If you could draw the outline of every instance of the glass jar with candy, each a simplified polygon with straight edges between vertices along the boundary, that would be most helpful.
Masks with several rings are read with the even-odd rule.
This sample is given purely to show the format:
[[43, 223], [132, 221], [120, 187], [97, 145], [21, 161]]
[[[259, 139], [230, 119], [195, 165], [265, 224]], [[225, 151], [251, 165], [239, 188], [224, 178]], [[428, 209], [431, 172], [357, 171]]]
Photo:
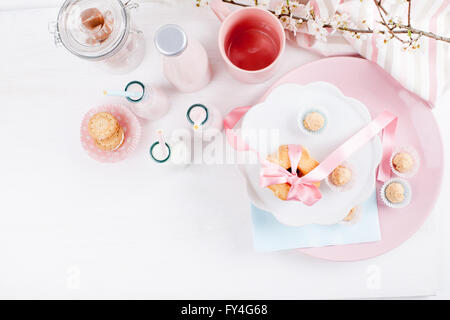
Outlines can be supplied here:
[[56, 21], [49, 24], [49, 32], [53, 34], [55, 45], [62, 46], [79, 58], [97, 63], [112, 73], [126, 73], [136, 68], [144, 58], [145, 52], [145, 43], [142, 32], [138, 30], [132, 21], [130, 12], [139, 5], [131, 1], [124, 4], [119, 0], [66, 0], [61, 7]]

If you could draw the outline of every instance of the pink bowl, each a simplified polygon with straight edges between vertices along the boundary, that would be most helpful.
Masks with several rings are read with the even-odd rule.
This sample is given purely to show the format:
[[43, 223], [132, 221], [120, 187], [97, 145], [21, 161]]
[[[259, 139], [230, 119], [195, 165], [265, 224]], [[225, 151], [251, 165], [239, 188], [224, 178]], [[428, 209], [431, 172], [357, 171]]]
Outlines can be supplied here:
[[[111, 163], [121, 161], [128, 157], [132, 153], [135, 151], [141, 135], [141, 127], [139, 122], [135, 115], [127, 108], [121, 105], [104, 105], [91, 109], [84, 117], [81, 125], [80, 134], [80, 138], [82, 147], [90, 157], [100, 162]], [[116, 117], [124, 131], [124, 141], [121, 147], [113, 151], [105, 151], [98, 148], [95, 144], [94, 140], [90, 135], [88, 131], [88, 122], [92, 116], [100, 112], [108, 112]]]

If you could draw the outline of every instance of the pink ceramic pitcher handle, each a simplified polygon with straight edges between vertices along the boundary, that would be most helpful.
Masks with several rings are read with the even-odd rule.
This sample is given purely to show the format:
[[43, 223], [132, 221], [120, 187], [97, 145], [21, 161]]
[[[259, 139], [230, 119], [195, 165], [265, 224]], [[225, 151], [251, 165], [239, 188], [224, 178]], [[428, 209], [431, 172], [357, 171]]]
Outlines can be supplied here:
[[208, 3], [210, 3], [210, 7], [219, 20], [222, 21], [231, 13], [231, 10], [224, 4], [222, 0], [212, 0]]

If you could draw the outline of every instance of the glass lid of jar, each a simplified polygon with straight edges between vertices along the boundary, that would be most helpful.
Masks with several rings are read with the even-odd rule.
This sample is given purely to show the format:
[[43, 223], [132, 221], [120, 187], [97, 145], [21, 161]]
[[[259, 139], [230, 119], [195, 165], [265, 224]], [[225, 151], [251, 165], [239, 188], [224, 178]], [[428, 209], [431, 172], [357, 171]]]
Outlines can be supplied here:
[[122, 47], [128, 35], [129, 25], [128, 15], [124, 5], [120, 0], [66, 0], [59, 11], [56, 28], [61, 43], [72, 53], [80, 57], [88, 59], [100, 59], [111, 55]]

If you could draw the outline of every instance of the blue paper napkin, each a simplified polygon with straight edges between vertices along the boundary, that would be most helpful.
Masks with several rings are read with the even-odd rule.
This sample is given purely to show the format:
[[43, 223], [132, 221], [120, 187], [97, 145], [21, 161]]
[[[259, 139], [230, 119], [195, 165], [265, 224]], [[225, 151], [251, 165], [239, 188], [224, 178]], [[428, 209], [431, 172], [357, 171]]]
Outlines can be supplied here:
[[287, 226], [278, 222], [272, 214], [268, 212], [255, 207], [254, 205], [251, 206], [252, 214], [254, 241], [254, 246], [257, 251], [274, 251], [288, 249], [312, 247], [321, 247], [331, 245], [339, 245], [379, 241], [381, 237], [378, 216], [378, 211], [376, 193], [374, 193], [362, 206], [361, 218], [356, 224], [350, 225], [337, 224], [324, 226], [320, 225], [308, 225], [300, 227], [295, 227]]

